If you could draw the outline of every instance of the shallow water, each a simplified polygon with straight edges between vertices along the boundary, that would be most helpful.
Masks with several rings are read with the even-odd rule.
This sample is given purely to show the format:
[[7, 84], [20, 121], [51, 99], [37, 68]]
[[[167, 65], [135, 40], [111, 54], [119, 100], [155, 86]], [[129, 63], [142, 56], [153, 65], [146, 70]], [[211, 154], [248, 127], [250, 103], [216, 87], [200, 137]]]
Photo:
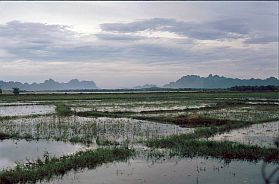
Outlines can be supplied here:
[[230, 131], [230, 132], [217, 135], [211, 138], [208, 139], [213, 140], [218, 140], [216, 141], [225, 140], [239, 142], [245, 144], [257, 145], [263, 147], [263, 146], [268, 147], [275, 147], [274, 140], [275, 138], [279, 136], [279, 121], [275, 121], [277, 122], [272, 122], [260, 124], [255, 124], [248, 127], [234, 130]]
[[18, 116], [31, 115], [35, 115], [40, 114], [38, 115], [46, 114], [50, 114], [55, 112], [55, 106], [53, 105], [21, 105], [19, 106], [0, 106], [0, 116]]
[[[149, 160], [136, 158], [134, 159], [130, 159], [125, 162], [118, 162], [105, 164], [93, 170], [86, 169], [78, 172], [70, 172], [62, 177], [54, 179], [48, 182], [45, 181], [41, 183], [64, 184], [72, 184], [76, 183], [89, 184], [138, 184], [142, 183], [151, 184], [208, 184], [222, 184], [226, 183], [231, 184], [249, 183], [254, 184], [260, 184], [264, 183], [261, 173], [262, 162], [256, 163], [241, 161], [233, 161], [228, 164], [223, 161], [212, 159], [195, 158], [191, 159], [186, 158], [184, 159], [171, 159]], [[276, 165], [270, 163], [267, 170], [268, 174], [274, 169]]]
[[84, 149], [86, 147], [79, 144], [73, 144], [67, 143], [60, 141], [51, 141], [41, 140], [37, 141], [15, 140], [2, 140], [4, 141], [0, 141], [0, 169], [6, 168], [9, 167], [13, 167], [16, 165], [15, 161], [25, 162], [27, 158], [28, 159], [34, 160], [38, 158], [42, 158], [45, 153], [47, 152], [52, 156], [61, 156], [67, 154], [71, 154]]

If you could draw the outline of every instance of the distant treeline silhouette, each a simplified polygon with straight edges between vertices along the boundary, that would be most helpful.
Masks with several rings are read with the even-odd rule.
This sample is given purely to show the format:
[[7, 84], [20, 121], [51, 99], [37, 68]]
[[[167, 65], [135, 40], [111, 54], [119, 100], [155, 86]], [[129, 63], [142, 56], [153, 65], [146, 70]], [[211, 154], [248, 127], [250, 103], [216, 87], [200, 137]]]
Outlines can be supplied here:
[[268, 85], [266, 86], [236, 86], [229, 88], [229, 90], [234, 91], [277, 91], [279, 90], [279, 86]]

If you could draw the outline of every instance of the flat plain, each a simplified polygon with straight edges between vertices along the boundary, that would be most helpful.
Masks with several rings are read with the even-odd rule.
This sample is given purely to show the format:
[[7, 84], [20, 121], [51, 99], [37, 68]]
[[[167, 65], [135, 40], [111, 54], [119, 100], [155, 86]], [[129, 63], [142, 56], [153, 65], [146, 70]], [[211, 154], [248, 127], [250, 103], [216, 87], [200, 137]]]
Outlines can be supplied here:
[[0, 95], [0, 183], [120, 183], [186, 183], [247, 183], [264, 183], [265, 174], [271, 173], [278, 166], [279, 156], [278, 148], [275, 143], [278, 137], [279, 119], [279, 97], [278, 92], [224, 92], [217, 91], [205, 92], [193, 92], [174, 91], [170, 92], [134, 92], [112, 93], [80, 93]]

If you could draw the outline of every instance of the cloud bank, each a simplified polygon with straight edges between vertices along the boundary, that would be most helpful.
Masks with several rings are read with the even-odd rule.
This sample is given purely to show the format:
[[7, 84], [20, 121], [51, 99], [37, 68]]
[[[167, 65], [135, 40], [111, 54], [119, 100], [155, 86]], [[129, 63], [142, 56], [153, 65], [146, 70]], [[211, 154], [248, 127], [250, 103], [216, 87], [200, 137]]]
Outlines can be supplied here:
[[[278, 27], [272, 25], [269, 29], [262, 28], [258, 22], [252, 16], [240, 18], [236, 16], [225, 16], [208, 20], [184, 20], [174, 18], [158, 17], [139, 19], [133, 19], [124, 21], [104, 22], [99, 24], [99, 31], [87, 34], [76, 31], [72, 25], [62, 24], [53, 24], [41, 22], [20, 21], [16, 19], [0, 24], [0, 51], [0, 63], [1, 67], [0, 77], [4, 79], [13, 76], [21, 77], [29, 80], [37, 76], [42, 79], [48, 75], [53, 78], [57, 77], [62, 80], [69, 78], [79, 78], [89, 80], [97, 78], [107, 87], [133, 86], [133, 82], [123, 82], [113, 86], [116, 82], [108, 81], [109, 76], [116, 76], [122, 81], [128, 78], [141, 83], [154, 83], [161, 84], [187, 74], [207, 75], [211, 73], [228, 75], [232, 77], [266, 77], [277, 74], [278, 62]], [[271, 15], [265, 17], [268, 23], [277, 17]]]

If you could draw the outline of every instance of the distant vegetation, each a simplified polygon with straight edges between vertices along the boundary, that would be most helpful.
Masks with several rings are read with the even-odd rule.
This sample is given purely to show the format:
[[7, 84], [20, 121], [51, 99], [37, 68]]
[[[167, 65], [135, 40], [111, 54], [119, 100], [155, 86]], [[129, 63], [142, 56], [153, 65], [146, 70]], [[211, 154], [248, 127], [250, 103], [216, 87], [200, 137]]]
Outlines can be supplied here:
[[18, 88], [13, 88], [13, 94], [15, 95], [19, 95], [20, 91], [20, 89]]
[[72, 112], [70, 107], [65, 105], [66, 104], [61, 103], [57, 103], [59, 104], [56, 104], [56, 113], [60, 116], [67, 116], [72, 114], [74, 112]]
[[229, 88], [229, 90], [234, 91], [275, 91], [279, 90], [279, 86], [275, 86], [269, 85], [267, 86], [236, 86]]

